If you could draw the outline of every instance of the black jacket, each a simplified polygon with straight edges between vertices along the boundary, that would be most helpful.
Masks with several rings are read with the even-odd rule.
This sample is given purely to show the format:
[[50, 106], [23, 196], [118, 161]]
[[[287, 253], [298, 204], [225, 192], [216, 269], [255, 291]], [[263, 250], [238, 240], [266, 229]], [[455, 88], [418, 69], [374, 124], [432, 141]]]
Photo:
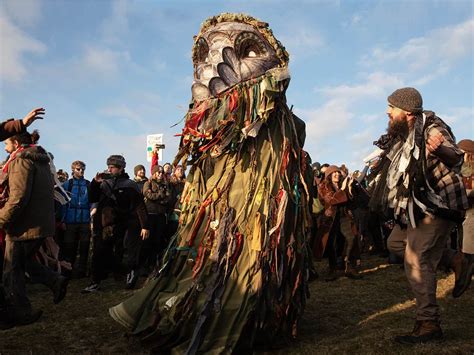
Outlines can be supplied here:
[[124, 173], [122, 175], [104, 180], [100, 183], [93, 179], [90, 185], [89, 198], [90, 203], [98, 203], [97, 217], [94, 221], [94, 227], [103, 227], [115, 224], [133, 223], [138, 219], [142, 229], [148, 229], [147, 222], [147, 214], [144, 202], [137, 185], [134, 181], [130, 180], [128, 174]]

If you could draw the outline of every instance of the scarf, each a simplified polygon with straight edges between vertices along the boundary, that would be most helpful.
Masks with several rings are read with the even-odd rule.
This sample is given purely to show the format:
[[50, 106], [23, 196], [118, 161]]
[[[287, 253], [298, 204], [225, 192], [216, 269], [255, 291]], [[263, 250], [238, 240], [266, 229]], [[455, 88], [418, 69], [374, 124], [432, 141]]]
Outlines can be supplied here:
[[[284, 99], [284, 94], [288, 85], [290, 76], [286, 67], [271, 69], [261, 76], [238, 84], [218, 96], [200, 101], [193, 101], [185, 117], [185, 124], [181, 134], [181, 140], [178, 153], [173, 164], [177, 164], [180, 160], [185, 170], [188, 163], [194, 163], [207, 152], [213, 157], [219, 156], [224, 152], [230, 149], [235, 149], [248, 137], [256, 137], [260, 128], [267, 120], [275, 108], [279, 98]], [[190, 156], [192, 161], [187, 161]]]
[[419, 211], [424, 215], [436, 215], [441, 210], [447, 210], [446, 204], [430, 185], [426, 177], [427, 165], [425, 149], [426, 132], [430, 126], [435, 125], [442, 127], [453, 137], [451, 130], [443, 121], [433, 114], [428, 115], [424, 113], [416, 118], [414, 126], [405, 141], [387, 134], [382, 136], [373, 144], [384, 150], [379, 164], [369, 177], [372, 181], [372, 195], [368, 206], [375, 211], [382, 211], [386, 217], [391, 216], [403, 224], [409, 224], [414, 228], [416, 227], [417, 211]]

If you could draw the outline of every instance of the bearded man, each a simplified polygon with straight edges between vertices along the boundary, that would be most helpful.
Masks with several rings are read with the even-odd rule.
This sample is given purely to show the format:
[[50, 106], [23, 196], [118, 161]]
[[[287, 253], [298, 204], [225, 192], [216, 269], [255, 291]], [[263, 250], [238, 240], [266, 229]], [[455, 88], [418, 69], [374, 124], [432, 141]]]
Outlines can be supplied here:
[[34, 257], [44, 242], [45, 238], [53, 236], [55, 224], [54, 215], [54, 182], [50, 167], [50, 157], [42, 147], [36, 145], [39, 136], [36, 131], [31, 134], [27, 131], [9, 138], [5, 141], [5, 151], [11, 155], [2, 170], [2, 176], [5, 180], [8, 193], [8, 198], [0, 211], [0, 228], [4, 228], [6, 233], [5, 258], [3, 274], [3, 284], [5, 292], [5, 308], [0, 311], [0, 329], [6, 329], [16, 326], [26, 325], [37, 321], [43, 315], [41, 310], [33, 311], [32, 306], [27, 296], [25, 272], [29, 275], [34, 283], [41, 283], [50, 288], [53, 293], [53, 302], [57, 304], [63, 300], [66, 294], [68, 280], [37, 261]]
[[382, 158], [375, 171], [375, 185], [370, 203], [373, 210], [382, 210], [398, 222], [390, 235], [387, 243], [390, 251], [404, 259], [406, 275], [416, 299], [416, 322], [413, 331], [409, 334], [397, 336], [394, 340], [401, 343], [412, 344], [439, 341], [444, 338], [440, 325], [440, 314], [436, 299], [436, 270], [444, 251], [450, 233], [457, 222], [461, 221], [468, 206], [467, 196], [459, 173], [463, 160], [463, 152], [455, 145], [455, 138], [449, 126], [431, 111], [423, 111], [422, 95], [414, 88], [406, 87], [394, 91], [388, 98], [388, 113], [389, 121], [388, 134], [381, 137], [375, 144], [384, 150]]

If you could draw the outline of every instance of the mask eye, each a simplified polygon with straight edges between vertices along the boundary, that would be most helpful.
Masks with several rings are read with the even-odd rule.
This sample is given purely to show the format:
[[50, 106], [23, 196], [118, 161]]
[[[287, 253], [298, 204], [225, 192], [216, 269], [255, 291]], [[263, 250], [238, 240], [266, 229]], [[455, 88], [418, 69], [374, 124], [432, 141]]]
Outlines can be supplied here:
[[196, 45], [195, 52], [195, 62], [198, 63], [203, 63], [207, 62], [209, 51], [209, 47], [205, 39], [201, 37], [198, 41]]
[[236, 38], [234, 46], [236, 50], [238, 57], [242, 59], [249, 58], [255, 58], [263, 56], [267, 54], [267, 50], [263, 41], [259, 36], [254, 33], [250, 32], [243, 32]]

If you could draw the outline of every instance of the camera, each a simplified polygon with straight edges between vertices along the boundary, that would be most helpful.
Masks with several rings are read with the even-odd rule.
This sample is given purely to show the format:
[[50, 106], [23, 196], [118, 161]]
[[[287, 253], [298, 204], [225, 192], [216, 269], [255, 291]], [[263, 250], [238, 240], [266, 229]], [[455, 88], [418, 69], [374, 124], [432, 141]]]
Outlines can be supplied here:
[[164, 149], [165, 148], [165, 144], [155, 144], [154, 147], [156, 147], [158, 149]]
[[107, 171], [104, 172], [100, 173], [99, 173], [96, 175], [100, 178], [106, 180], [106, 179], [110, 179], [114, 176]]

